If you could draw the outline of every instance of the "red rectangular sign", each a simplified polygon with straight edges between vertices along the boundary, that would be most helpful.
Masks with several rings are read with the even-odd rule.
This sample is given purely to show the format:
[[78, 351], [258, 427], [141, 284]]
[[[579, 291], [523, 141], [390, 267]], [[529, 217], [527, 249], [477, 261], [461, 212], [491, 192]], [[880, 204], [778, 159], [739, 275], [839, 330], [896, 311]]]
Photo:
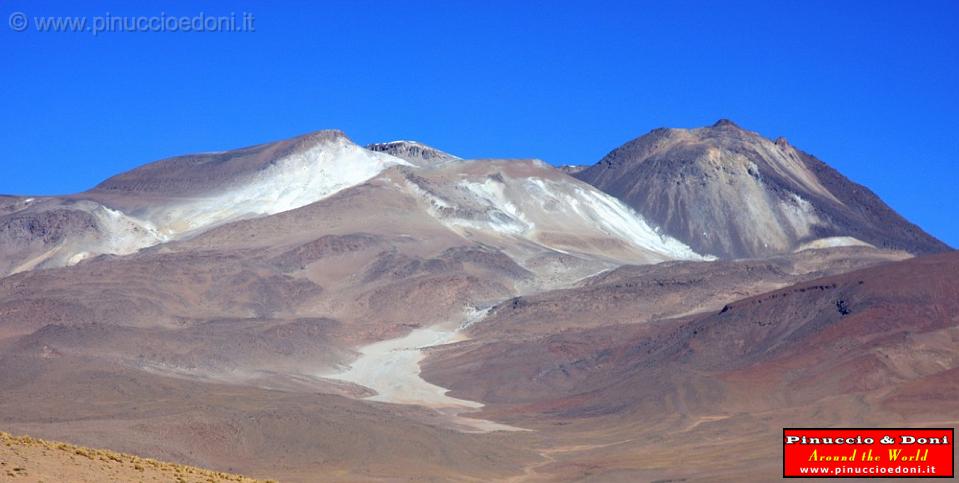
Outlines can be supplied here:
[[954, 453], [954, 428], [871, 428], [867, 429], [851, 428], [783, 428], [783, 477], [874, 478], [902, 478], [906, 477], [951, 478], [955, 476]]

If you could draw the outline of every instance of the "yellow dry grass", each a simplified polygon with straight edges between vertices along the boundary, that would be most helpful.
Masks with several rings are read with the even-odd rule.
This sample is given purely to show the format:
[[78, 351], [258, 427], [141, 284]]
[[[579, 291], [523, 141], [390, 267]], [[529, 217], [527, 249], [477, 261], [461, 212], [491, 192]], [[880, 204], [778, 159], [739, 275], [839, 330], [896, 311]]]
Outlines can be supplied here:
[[64, 481], [79, 482], [124, 481], [152, 482], [203, 483], [237, 482], [250, 483], [261, 481], [244, 476], [162, 461], [104, 449], [94, 449], [61, 442], [45, 440], [28, 436], [16, 436], [0, 431], [0, 481], [46, 482], [50, 483]]

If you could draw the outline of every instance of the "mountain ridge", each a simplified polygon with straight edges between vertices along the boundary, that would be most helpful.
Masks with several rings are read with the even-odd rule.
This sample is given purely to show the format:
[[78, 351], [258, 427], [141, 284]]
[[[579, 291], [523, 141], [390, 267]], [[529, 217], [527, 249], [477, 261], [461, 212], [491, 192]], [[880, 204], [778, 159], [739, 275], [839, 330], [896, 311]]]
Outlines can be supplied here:
[[[384, 186], [424, 200], [420, 207], [451, 230], [469, 238], [471, 233], [499, 233], [498, 243], [532, 243], [552, 249], [590, 252], [589, 257], [611, 258], [639, 263], [700, 256], [652, 229], [641, 217], [612, 197], [537, 160], [465, 160], [420, 143], [408, 141], [374, 144], [368, 150], [352, 142], [341, 130], [323, 130], [282, 141], [255, 145], [228, 151], [179, 156], [160, 160], [108, 178], [89, 191], [63, 197], [4, 200], [8, 213], [0, 216], [0, 237], [11, 240], [0, 255], [0, 274], [70, 265], [101, 255], [128, 255], [145, 248], [191, 237], [225, 224], [295, 210], [380, 177], [393, 180]], [[417, 182], [430, 179], [433, 189]], [[566, 216], [572, 223], [565, 226], [559, 216]], [[406, 174], [396, 174], [392, 168], [402, 168]]]

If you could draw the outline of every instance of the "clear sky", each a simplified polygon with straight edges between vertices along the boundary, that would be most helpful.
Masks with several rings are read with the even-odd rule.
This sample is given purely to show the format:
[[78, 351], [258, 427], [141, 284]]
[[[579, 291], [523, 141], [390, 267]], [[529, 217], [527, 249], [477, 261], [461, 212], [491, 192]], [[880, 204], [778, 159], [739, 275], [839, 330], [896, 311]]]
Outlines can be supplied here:
[[[112, 174], [170, 155], [229, 149], [325, 128], [340, 128], [358, 143], [403, 139], [418, 140], [464, 157], [537, 157], [555, 164], [591, 164], [620, 144], [659, 126], [697, 127], [724, 117], [771, 137], [785, 135], [792, 144], [823, 159], [854, 180], [870, 187], [900, 213], [953, 246], [959, 245], [959, 37], [959, 1], [650, 1], [599, 2], [471, 1], [196, 2], [3, 0], [0, 6], [0, 141], [3, 147], [0, 194], [50, 194], [83, 191]], [[37, 32], [33, 17], [76, 16], [192, 16], [202, 13], [209, 16], [251, 13], [255, 32], [126, 32], [77, 33]], [[10, 27], [15, 12], [22, 12], [30, 24], [20, 33]]]

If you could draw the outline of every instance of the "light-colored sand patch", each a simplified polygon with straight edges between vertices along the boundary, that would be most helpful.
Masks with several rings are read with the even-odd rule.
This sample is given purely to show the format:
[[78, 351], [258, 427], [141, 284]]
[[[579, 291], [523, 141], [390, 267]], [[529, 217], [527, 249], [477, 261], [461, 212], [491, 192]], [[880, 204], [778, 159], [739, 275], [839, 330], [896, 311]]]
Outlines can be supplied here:
[[862, 246], [875, 248], [874, 246], [856, 238], [847, 236], [839, 236], [817, 239], [803, 244], [794, 251], [798, 252], [811, 249], [819, 249], [849, 246]]
[[483, 403], [450, 397], [447, 389], [428, 382], [421, 377], [420, 363], [424, 357], [423, 349], [464, 339], [460, 330], [474, 320], [468, 320], [460, 328], [447, 328], [443, 325], [417, 329], [402, 337], [378, 342], [362, 347], [359, 356], [346, 371], [322, 376], [326, 378], [351, 382], [375, 390], [376, 394], [363, 399], [390, 403], [418, 405], [428, 407], [450, 417], [455, 424], [483, 432], [502, 430], [522, 430], [517, 428], [488, 421], [462, 416], [467, 413], [483, 407]]
[[446, 395], [447, 389], [430, 383], [421, 378], [419, 364], [424, 355], [421, 349], [454, 341], [456, 330], [432, 327], [415, 329], [404, 337], [377, 342], [363, 347], [359, 351], [360, 355], [345, 372], [324, 376], [328, 378], [348, 381], [374, 389], [378, 393], [366, 399], [377, 401], [405, 404], [415, 404], [438, 408], [450, 408], [473, 409], [482, 407], [482, 403], [454, 398]]

